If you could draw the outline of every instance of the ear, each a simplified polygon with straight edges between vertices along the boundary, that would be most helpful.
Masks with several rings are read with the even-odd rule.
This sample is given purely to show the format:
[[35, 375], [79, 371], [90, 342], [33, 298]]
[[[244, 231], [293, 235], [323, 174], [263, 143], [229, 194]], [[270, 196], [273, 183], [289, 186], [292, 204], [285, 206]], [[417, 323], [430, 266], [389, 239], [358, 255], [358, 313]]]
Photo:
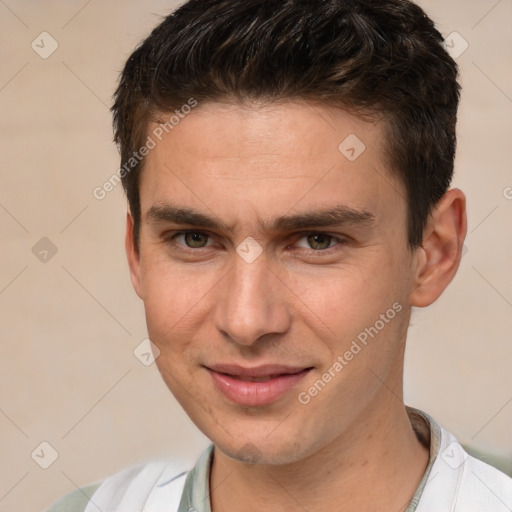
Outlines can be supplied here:
[[410, 298], [411, 306], [424, 307], [434, 303], [450, 283], [455, 275], [460, 263], [464, 240], [467, 232], [466, 199], [464, 193], [458, 189], [452, 189], [447, 191], [437, 204], [429, 217], [425, 231], [422, 246], [417, 249], [417, 263], [415, 275], [415, 281]]
[[140, 255], [136, 247], [134, 236], [134, 223], [132, 215], [130, 211], [127, 211], [127, 217], [125, 239], [125, 247], [133, 286], [138, 296], [143, 300], [143, 294], [141, 281], [140, 262]]

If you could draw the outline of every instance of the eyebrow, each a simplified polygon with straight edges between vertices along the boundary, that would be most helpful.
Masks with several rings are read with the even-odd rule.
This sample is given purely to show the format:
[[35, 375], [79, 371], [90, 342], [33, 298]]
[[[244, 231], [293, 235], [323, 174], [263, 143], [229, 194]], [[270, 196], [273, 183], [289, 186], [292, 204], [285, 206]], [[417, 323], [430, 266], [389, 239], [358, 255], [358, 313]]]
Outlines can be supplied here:
[[[357, 225], [370, 226], [375, 223], [375, 215], [365, 210], [357, 210], [344, 205], [338, 205], [332, 208], [300, 212], [296, 214], [280, 216], [269, 223], [264, 222], [261, 218], [257, 219], [258, 226], [263, 230], [276, 232], [306, 229], [317, 227], [332, 227], [353, 226]], [[215, 217], [186, 207], [167, 204], [158, 204], [153, 206], [147, 211], [146, 218], [149, 223], [159, 223], [164, 222], [210, 229], [219, 231], [223, 229], [233, 233], [235, 226], [226, 224]]]

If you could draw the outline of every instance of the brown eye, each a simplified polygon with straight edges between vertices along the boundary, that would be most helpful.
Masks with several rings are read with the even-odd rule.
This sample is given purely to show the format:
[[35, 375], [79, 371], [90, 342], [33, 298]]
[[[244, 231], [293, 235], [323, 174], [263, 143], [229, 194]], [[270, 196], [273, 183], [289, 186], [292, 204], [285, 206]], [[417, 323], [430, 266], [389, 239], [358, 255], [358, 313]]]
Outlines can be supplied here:
[[330, 235], [322, 234], [311, 234], [307, 236], [307, 240], [310, 247], [316, 250], [322, 250], [326, 249], [330, 247], [330, 242], [332, 241], [332, 237]]
[[335, 240], [335, 237], [324, 233], [309, 233], [299, 239], [300, 240], [305, 240], [307, 244], [300, 247], [312, 250], [319, 251], [325, 250], [336, 244], [332, 244], [333, 240]]
[[202, 233], [196, 232], [187, 232], [183, 234], [184, 236], [186, 245], [191, 248], [200, 248], [205, 247], [208, 241], [208, 236]]
[[[172, 240], [174, 242], [178, 245], [184, 246], [186, 248], [194, 249], [198, 249], [203, 248], [208, 246], [209, 236], [205, 233], [193, 231], [189, 231], [185, 232], [179, 232], [168, 238], [169, 242]], [[179, 241], [180, 238], [184, 238], [184, 242]]]

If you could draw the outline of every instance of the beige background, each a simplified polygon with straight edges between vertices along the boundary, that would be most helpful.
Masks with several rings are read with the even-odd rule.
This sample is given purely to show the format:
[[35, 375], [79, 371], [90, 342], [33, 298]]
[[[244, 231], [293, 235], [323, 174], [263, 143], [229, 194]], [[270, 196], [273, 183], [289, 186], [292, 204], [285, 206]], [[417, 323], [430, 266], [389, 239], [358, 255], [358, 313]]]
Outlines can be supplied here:
[[[0, 512], [42, 510], [64, 493], [107, 476], [135, 462], [169, 454], [193, 462], [208, 442], [179, 408], [154, 367], [142, 365], [132, 352], [146, 336], [142, 305], [132, 290], [123, 251], [124, 200], [120, 186], [99, 202], [91, 193], [116, 171], [119, 159], [112, 141], [109, 106], [119, 70], [135, 45], [177, 3], [170, 1], [98, 1], [0, 0], [0, 104], [1, 142], [0, 228], [5, 249], [0, 254], [0, 300], [2, 343], [0, 381]], [[456, 30], [470, 45], [458, 59], [464, 88], [459, 127], [459, 145], [455, 183], [467, 193], [469, 204], [469, 232], [466, 243], [467, 250], [455, 281], [435, 305], [414, 315], [406, 358], [406, 402], [427, 411], [469, 445], [512, 460], [512, 342], [512, 199], [512, 140], [512, 31], [512, 2], [508, 0], [425, 0], [421, 2], [446, 36]], [[44, 60], [30, 46], [42, 31], [48, 31], [60, 46]], [[44, 236], [57, 247], [57, 253], [42, 263], [31, 249]], [[46, 471], [31, 458], [49, 460], [49, 448], [36, 448], [46, 440], [60, 455]]]

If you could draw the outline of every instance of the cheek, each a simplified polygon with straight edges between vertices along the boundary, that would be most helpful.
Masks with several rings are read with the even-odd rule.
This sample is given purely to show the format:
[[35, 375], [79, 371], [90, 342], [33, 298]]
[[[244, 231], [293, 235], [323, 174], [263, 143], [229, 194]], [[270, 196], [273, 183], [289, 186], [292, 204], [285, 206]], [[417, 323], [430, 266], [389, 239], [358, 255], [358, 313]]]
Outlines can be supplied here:
[[167, 261], [159, 261], [155, 258], [143, 267], [144, 306], [149, 337], [161, 351], [161, 363], [168, 367], [176, 367], [186, 359], [193, 360], [195, 347], [200, 332], [211, 312], [214, 302], [215, 288], [220, 276], [214, 271], [210, 269], [188, 266], [172, 265]]
[[300, 300], [297, 304], [303, 318], [310, 318], [312, 328], [335, 342], [337, 336], [346, 340], [355, 336], [365, 328], [372, 325], [396, 302], [402, 303], [404, 298], [403, 289], [398, 269], [393, 266], [391, 258], [379, 258], [376, 254], [373, 261], [368, 260], [359, 264], [346, 264], [335, 269], [319, 268], [313, 273], [289, 275], [289, 287]]
[[153, 322], [169, 327], [187, 316], [187, 312], [192, 312], [196, 306], [200, 305], [201, 299], [206, 296], [210, 287], [206, 272], [188, 267], [171, 264], [160, 257], [148, 258], [140, 271], [144, 297], [144, 304], [148, 314]]

